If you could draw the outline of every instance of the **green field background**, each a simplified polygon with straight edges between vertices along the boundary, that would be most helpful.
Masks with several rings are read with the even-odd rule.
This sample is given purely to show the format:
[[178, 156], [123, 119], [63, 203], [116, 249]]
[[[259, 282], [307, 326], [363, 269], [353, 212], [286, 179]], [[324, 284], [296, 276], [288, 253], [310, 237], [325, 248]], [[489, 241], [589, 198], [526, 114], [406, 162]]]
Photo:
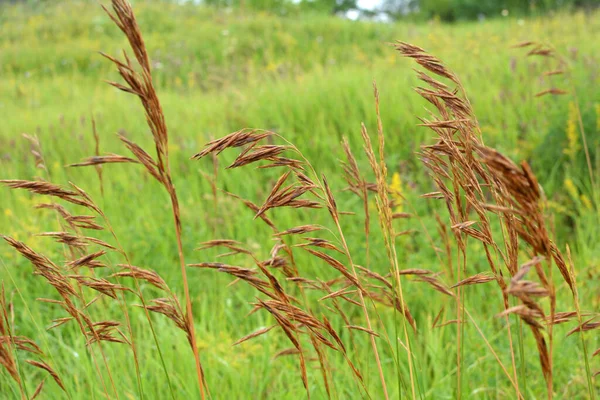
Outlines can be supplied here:
[[[214, 168], [210, 160], [189, 160], [209, 140], [243, 128], [270, 128], [295, 144], [320, 173], [326, 174], [341, 210], [358, 214], [343, 216], [342, 225], [357, 265], [366, 263], [361, 202], [343, 188], [341, 139], [347, 137], [365, 174], [372, 180], [360, 137], [361, 121], [373, 134], [377, 131], [372, 82], [379, 88], [389, 174], [405, 198], [400, 208], [421, 218], [398, 221], [397, 231], [416, 230], [398, 239], [397, 246], [401, 267], [444, 271], [426, 236], [442, 247], [434, 214], [446, 215], [441, 204], [418, 197], [435, 189], [417, 156], [420, 145], [433, 143], [432, 133], [419, 126], [418, 117], [428, 117], [427, 106], [412, 89], [418, 85], [411, 62], [401, 58], [391, 45], [396, 39], [413, 43], [438, 56], [460, 77], [472, 103], [486, 143], [518, 161], [527, 160], [537, 174], [547, 198], [552, 229], [562, 249], [568, 242], [573, 252], [583, 311], [598, 312], [600, 260], [598, 194], [591, 186], [579, 134], [573, 135], [575, 98], [579, 104], [595, 172], [600, 136], [600, 13], [558, 14], [528, 19], [509, 18], [449, 25], [436, 22], [363, 23], [310, 13], [280, 18], [264, 13], [217, 10], [196, 6], [137, 1], [134, 7], [152, 60], [154, 77], [169, 128], [172, 171], [182, 206], [184, 248], [187, 262], [215, 261], [216, 251], [195, 251], [201, 242], [217, 238], [237, 239], [266, 260], [273, 243], [270, 230], [239, 202], [220, 192], [215, 202], [210, 183]], [[134, 265], [158, 271], [182, 300], [183, 292], [168, 196], [138, 165], [104, 165], [104, 196], [94, 169], [70, 169], [64, 167], [94, 153], [91, 118], [96, 122], [102, 152], [129, 155], [116, 136], [120, 131], [150, 151], [153, 145], [139, 100], [104, 83], [120, 80], [112, 64], [99, 51], [118, 56], [129, 44], [96, 3], [65, 1], [39, 6], [0, 6], [0, 179], [32, 179], [37, 176], [59, 183], [76, 182], [102, 206]], [[306, 397], [295, 357], [272, 357], [291, 345], [278, 330], [233, 348], [233, 341], [272, 322], [265, 312], [248, 315], [257, 294], [248, 287], [214, 271], [188, 270], [199, 348], [213, 399], [294, 399]], [[105, 391], [84, 341], [74, 324], [47, 331], [52, 319], [65, 316], [57, 307], [34, 299], [54, 295], [26, 261], [5, 244], [0, 244], [0, 274], [9, 300], [14, 303], [14, 331], [35, 339], [64, 381], [70, 398], [103, 399]], [[408, 281], [405, 295], [417, 322], [415, 357], [420, 398], [447, 399], [455, 397], [455, 328], [430, 326], [447, 299], [424, 284]], [[32, 208], [46, 199], [0, 187], [0, 233], [22, 240], [59, 263], [64, 261], [61, 247], [35, 233], [58, 230], [56, 219], [47, 211]], [[463, 394], [469, 398], [510, 398], [515, 394], [474, 325], [465, 324]], [[152, 316], [176, 399], [198, 397], [193, 358], [183, 334], [162, 316]], [[573, 324], [555, 327], [555, 398], [586, 398], [588, 394], [580, 337], [567, 335]], [[502, 320], [495, 317], [502, 309], [501, 293], [484, 285], [467, 289], [466, 306], [505, 364], [511, 364]], [[170, 398], [169, 386], [143, 311], [131, 307], [131, 317], [139, 349], [145, 398]], [[225, 152], [219, 159], [217, 187], [262, 204], [278, 176], [276, 171], [251, 168], [225, 170], [237, 153]], [[121, 399], [140, 398], [132, 356], [123, 344], [102, 345]], [[525, 57], [526, 50], [512, 47], [527, 40], [549, 43], [567, 60], [573, 78], [542, 76], [557, 65], [544, 57]], [[545, 398], [545, 387], [532, 337], [525, 335], [526, 398]], [[326, 210], [281, 210], [270, 214], [281, 230], [312, 222], [331, 226]], [[361, 395], [342, 357], [331, 355], [335, 398], [352, 399]], [[365, 354], [357, 354], [374, 400], [383, 396], [366, 336], [355, 335]], [[302, 275], [325, 280], [336, 275], [328, 266], [300, 253], [298, 261]], [[387, 273], [386, 256], [377, 221], [373, 220], [372, 269]], [[314, 399], [327, 398], [317, 363], [309, 362], [309, 389]], [[93, 318], [119, 319], [120, 306], [103, 299], [89, 312]], [[39, 137], [48, 172], [37, 168], [24, 133]], [[472, 246], [468, 268], [473, 274], [488, 269], [482, 247]], [[0, 378], [0, 398], [20, 398], [18, 388], [3, 369]], [[47, 374], [24, 365], [22, 369], [29, 394]], [[382, 360], [389, 382], [396, 381], [391, 350], [382, 348]], [[65, 393], [49, 378], [40, 398], [65, 398]], [[560, 312], [574, 308], [565, 283], [558, 286]], [[534, 97], [548, 87], [566, 88], [569, 95]], [[394, 312], [384, 308], [377, 310], [387, 327], [393, 330]], [[586, 335], [589, 349], [598, 348], [597, 334]], [[361, 325], [360, 308], [348, 310], [352, 320]], [[115, 253], [106, 257], [114, 265], [124, 261]], [[392, 396], [401, 396], [398, 386], [389, 385]], [[248, 263], [236, 256], [227, 263]], [[154, 288], [143, 287], [150, 297]], [[452, 306], [445, 317], [452, 320]]]

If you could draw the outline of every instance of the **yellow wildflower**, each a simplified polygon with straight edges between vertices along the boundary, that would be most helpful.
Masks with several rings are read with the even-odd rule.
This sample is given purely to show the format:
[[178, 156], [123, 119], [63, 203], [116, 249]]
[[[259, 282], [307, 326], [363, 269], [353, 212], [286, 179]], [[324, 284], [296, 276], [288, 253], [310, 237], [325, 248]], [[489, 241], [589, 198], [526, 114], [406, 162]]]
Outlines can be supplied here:
[[567, 148], [563, 149], [564, 154], [568, 155], [571, 160], [574, 160], [578, 151], [580, 150], [579, 137], [577, 129], [577, 125], [578, 111], [576, 106], [572, 101], [569, 105], [569, 111], [566, 129], [567, 143]]
[[593, 207], [589, 197], [584, 194], [583, 193], [580, 197], [580, 199], [586, 210], [592, 210]]
[[404, 200], [403, 191], [403, 186], [400, 174], [398, 172], [394, 172], [392, 176], [392, 180], [389, 186], [392, 201], [395, 206], [394, 212], [402, 212]]
[[577, 200], [579, 197], [578, 191], [574, 183], [571, 178], [565, 178], [564, 183], [565, 190], [566, 190], [569, 195], [573, 200]]
[[4, 215], [8, 217], [11, 217], [13, 214], [12, 210], [7, 208], [4, 211]]
[[355, 45], [355, 50], [354, 52], [356, 59], [362, 63], [367, 63], [370, 59], [370, 57], [364, 52], [359, 48], [356, 46]]
[[266, 67], [265, 69], [270, 72], [275, 71], [277, 71], [276, 70], [278, 66], [277, 64], [273, 62], [269, 62]]
[[189, 89], [193, 89], [196, 85], [196, 78], [194, 73], [193, 72], [189, 72], [188, 75], [188, 81], [187, 79]]
[[556, 212], [556, 213], [560, 213], [564, 214], [568, 212], [567, 208], [560, 204], [556, 202], [552, 201], [549, 201], [545, 204], [547, 204], [549, 210], [552, 210]]

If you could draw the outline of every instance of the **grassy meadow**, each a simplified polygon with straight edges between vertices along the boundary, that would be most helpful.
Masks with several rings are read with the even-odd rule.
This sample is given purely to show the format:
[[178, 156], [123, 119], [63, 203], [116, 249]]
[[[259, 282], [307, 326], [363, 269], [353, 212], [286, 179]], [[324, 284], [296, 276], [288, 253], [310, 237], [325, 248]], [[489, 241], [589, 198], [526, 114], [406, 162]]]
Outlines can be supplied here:
[[[346, 188], [340, 161], [346, 159], [340, 142], [346, 137], [368, 182], [376, 180], [363, 150], [362, 121], [377, 145], [377, 122], [372, 81], [377, 83], [385, 142], [385, 158], [395, 213], [409, 213], [411, 217], [394, 220], [399, 269], [429, 269], [446, 288], [458, 282], [452, 271], [461, 257], [454, 243], [447, 254], [436, 213], [453, 239], [444, 202], [420, 196], [438, 190], [417, 155], [421, 146], [435, 144], [434, 133], [419, 125], [433, 107], [414, 92], [417, 65], [402, 56], [390, 45], [398, 39], [421, 47], [440, 59], [461, 79], [479, 123], [483, 142], [518, 162], [527, 160], [543, 188], [544, 208], [550, 234], [566, 257], [566, 245], [571, 248], [582, 312], [594, 317], [600, 308], [600, 235], [600, 188], [589, 180], [600, 172], [600, 96], [599, 13], [560, 14], [525, 20], [510, 18], [455, 24], [398, 22], [393, 24], [351, 21], [319, 15], [274, 16], [141, 0], [133, 5], [150, 57], [154, 82], [169, 130], [170, 167], [181, 210], [183, 252], [187, 263], [218, 262], [252, 268], [252, 260], [240, 253], [222, 259], [218, 248], [198, 250], [201, 243], [216, 239], [233, 239], [265, 261], [275, 244], [272, 230], [227, 191], [262, 206], [282, 171], [276, 168], [226, 169], [239, 153], [230, 149], [213, 159], [190, 160], [207, 142], [243, 128], [262, 128], [274, 131], [298, 147], [319, 175], [324, 174], [341, 212], [340, 225], [354, 262], [384, 276], [390, 269], [374, 196], [367, 202], [371, 214], [369, 247], [365, 240], [363, 203]], [[131, 156], [116, 135], [120, 132], [153, 154], [154, 146], [140, 101], [104, 82], [121, 80], [114, 65], [98, 52], [118, 57], [130, 46], [122, 33], [95, 2], [65, 1], [35, 5], [0, 5], [0, 179], [47, 180], [64, 186], [73, 181], [90, 195], [105, 213], [132, 265], [157, 271], [183, 304], [185, 298], [169, 196], [141, 165], [102, 165], [102, 186], [95, 168], [65, 168], [95, 154], [92, 118], [98, 132], [100, 152]], [[134, 293], [125, 294], [139, 361], [139, 374], [127, 344], [106, 342], [86, 346], [86, 339], [73, 321], [46, 331], [66, 311], [38, 298], [59, 298], [46, 281], [34, 274], [31, 264], [4, 242], [0, 244], [0, 279], [3, 283], [12, 334], [32, 338], [63, 382], [64, 392], [48, 373], [24, 362], [32, 356], [15, 352], [22, 387], [0, 367], [0, 398], [31, 397], [40, 381], [46, 380], [39, 399], [200, 398], [193, 355], [183, 332], [164, 316], [151, 314], [156, 339]], [[411, 381], [419, 399], [511, 399], [517, 396], [501, 365], [515, 376], [524, 399], [546, 398], [547, 392], [534, 338], [514, 314], [509, 320], [515, 343], [513, 372], [506, 320], [496, 316], [504, 310], [502, 296], [494, 282], [464, 287], [463, 306], [473, 318], [461, 324], [460, 369], [457, 365], [457, 317], [455, 300], [411, 275], [403, 278], [403, 296], [416, 322], [416, 333], [409, 333], [415, 374], [411, 380], [403, 343], [394, 343], [404, 317], [392, 308], [378, 304], [371, 307], [373, 330], [390, 334], [393, 343], [377, 337], [389, 398], [412, 398]], [[279, 328], [235, 346], [231, 345], [245, 335], [276, 323], [264, 309], [251, 313], [260, 294], [245, 283], [213, 270], [186, 268], [193, 309], [196, 340], [212, 399], [294, 399], [307, 397], [296, 355], [274, 355], [293, 346]], [[330, 317], [332, 304], [318, 291], [305, 292], [317, 318], [327, 314], [349, 348], [349, 358], [360, 367], [365, 385], [362, 389], [341, 354], [328, 349], [333, 399], [385, 398], [367, 332], [345, 329], [346, 322]], [[566, 335], [578, 324], [576, 319], [553, 326], [553, 393], [556, 398], [588, 398], [600, 389], [600, 383], [587, 381], [586, 354], [592, 371], [600, 370], [600, 359], [591, 355], [600, 345], [596, 331]], [[49, 198], [0, 187], [0, 233], [24, 242], [59, 265], [69, 261], [65, 247], [37, 234], [62, 230], [52, 211], [34, 207]], [[306, 235], [341, 241], [327, 209], [282, 208], [267, 213], [281, 231], [306, 224], [323, 225], [327, 229]], [[326, 281], [340, 275], [326, 263], [299, 248], [293, 252], [300, 276]], [[313, 399], [328, 398], [316, 354], [305, 337], [308, 391]], [[557, 68], [555, 59], [525, 55], [529, 49], [513, 47], [526, 40], [551, 44], [563, 58], [570, 75], [543, 75]], [[87, 309], [91, 320], [123, 320], [123, 308], [111, 298], [103, 295]], [[489, 270], [482, 244], [471, 239], [463, 277]], [[555, 269], [556, 312], [574, 311], [573, 297]], [[365, 325], [360, 306], [342, 303], [351, 325]], [[100, 258], [114, 273], [125, 261], [120, 253], [112, 250]], [[45, 168], [39, 167], [25, 134], [38, 137]], [[148, 299], [162, 296], [154, 286], [140, 281], [141, 289]], [[535, 97], [547, 88], [565, 89], [568, 95]], [[115, 245], [107, 229], [88, 234]], [[580, 133], [580, 122], [585, 131], [591, 172]], [[301, 236], [288, 236], [288, 244], [303, 243]], [[106, 277], [110, 272], [78, 272]], [[301, 293], [286, 282], [295, 297]], [[524, 249], [520, 264], [529, 259]], [[272, 273], [285, 282], [280, 270]]]

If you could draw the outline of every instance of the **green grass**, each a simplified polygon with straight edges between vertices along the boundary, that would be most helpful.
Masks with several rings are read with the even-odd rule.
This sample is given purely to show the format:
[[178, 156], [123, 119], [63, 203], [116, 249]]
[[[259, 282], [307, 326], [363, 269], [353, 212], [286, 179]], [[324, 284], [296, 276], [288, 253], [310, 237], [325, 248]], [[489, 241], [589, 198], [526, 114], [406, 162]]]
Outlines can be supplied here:
[[[387, 43], [398, 39], [417, 44], [444, 60], [463, 81], [482, 127], [485, 142], [514, 158], [530, 160], [549, 198], [558, 241], [571, 244], [574, 255], [583, 310], [598, 311], [598, 211], [586, 207], [582, 194], [597, 206], [581, 150], [573, 159], [565, 155], [570, 96], [533, 98], [535, 93], [551, 86], [568, 87], [562, 78], [539, 78], [550, 66], [544, 58], [528, 58], [512, 45], [528, 39], [552, 43], [570, 62], [594, 163], [600, 130], [598, 79], [600, 66], [595, 39], [600, 33], [600, 15], [565, 15], [522, 21], [507, 19], [455, 25], [427, 24], [374, 24], [313, 15], [278, 18], [263, 14], [246, 15], [193, 7], [140, 2], [134, 6], [154, 64], [158, 89], [170, 131], [172, 170], [182, 205], [184, 247], [188, 262], [213, 261], [215, 254], [194, 252], [198, 243], [215, 238], [239, 239], [265, 259], [272, 245], [268, 229], [252, 219], [252, 213], [224, 195], [219, 198], [219, 212], [215, 212], [209, 184], [199, 171], [211, 172], [211, 163], [188, 160], [209, 139], [246, 127], [272, 128], [297, 145], [331, 184], [341, 209], [360, 213], [342, 221], [356, 264], [366, 263], [359, 202], [345, 191], [338, 160], [344, 157], [339, 142], [346, 135], [356, 154], [361, 154], [360, 124], [363, 120], [372, 133], [376, 127], [371, 81], [378, 81], [390, 174], [399, 173], [408, 204], [413, 204], [437, 246], [442, 246], [432, 213], [442, 209], [418, 196], [435, 189], [414, 153], [432, 138], [430, 132], [416, 126], [428, 111], [412, 89], [417, 83], [410, 63], [400, 58]], [[76, 182], [93, 196], [104, 209], [135, 265], [158, 270], [182, 300], [183, 294], [168, 198], [138, 165], [109, 165], [104, 168], [106, 192], [102, 199], [94, 169], [66, 169], [62, 167], [93, 154], [90, 115], [95, 115], [103, 152], [126, 153], [114, 134], [121, 129], [148, 150], [153, 145], [138, 101], [102, 82], [119, 79], [112, 65], [96, 52], [118, 54], [127, 44], [97, 5], [71, 1], [49, 6], [2, 6], [0, 13], [0, 178], [30, 179], [40, 175], [21, 133], [38, 134], [52, 182]], [[230, 278], [191, 268], [189, 274], [199, 344], [209, 386], [215, 399], [252, 398], [296, 399], [305, 396], [295, 358], [272, 359], [272, 354], [291, 346], [278, 331], [233, 348], [231, 342], [271, 322], [262, 312], [246, 317], [255, 294], [243, 284], [227, 287]], [[34, 299], [52, 296], [39, 277], [32, 276], [30, 265], [4, 245], [0, 245], [0, 276], [15, 307], [15, 330], [37, 340], [64, 380], [71, 398], [103, 398], [104, 391], [79, 331], [69, 325], [45, 333], [51, 319], [64, 316], [57, 308]], [[404, 292], [420, 331], [413, 339], [422, 398], [454, 398], [456, 330], [452, 327], [430, 329], [433, 319], [447, 300], [421, 283], [408, 281]], [[56, 221], [46, 212], [30, 208], [42, 200], [22, 192], [1, 189], [0, 232], [16, 237], [61, 262], [62, 251], [34, 233], [57, 230]], [[515, 394], [473, 325], [465, 325], [464, 394], [474, 398], [510, 398]], [[198, 396], [192, 355], [182, 334], [164, 318], [152, 316], [177, 399]], [[579, 336], [564, 337], [572, 325], [558, 325], [555, 330], [555, 397], [587, 397], [587, 386]], [[500, 293], [490, 296], [485, 286], [467, 288], [466, 306], [507, 366], [510, 360], [502, 320], [493, 317], [502, 310]], [[147, 398], [168, 398], [167, 382], [143, 311], [130, 311], [141, 356], [143, 390]], [[221, 160], [217, 186], [261, 204], [277, 177], [275, 170], [223, 170], [234, 154], [226, 153]], [[400, 267], [443, 271], [418, 221], [401, 221], [397, 230], [415, 229], [419, 232], [398, 240]], [[103, 347], [121, 398], [139, 398], [132, 358], [122, 345], [106, 343]], [[544, 398], [545, 388], [532, 338], [525, 333], [525, 357], [528, 398]], [[276, 210], [273, 217], [282, 229], [308, 223], [329, 224], [325, 211]], [[359, 392], [342, 358], [332, 356], [336, 398], [356, 398]], [[374, 400], [382, 396], [366, 335], [356, 335], [365, 354], [357, 354]], [[388, 266], [377, 224], [373, 221], [372, 268], [384, 273]], [[325, 279], [334, 276], [325, 264], [316, 264], [311, 257], [299, 257], [302, 274]], [[308, 368], [312, 398], [326, 398], [318, 368]], [[94, 318], [119, 318], [117, 304], [103, 302], [91, 312]], [[472, 273], [487, 269], [482, 249], [473, 248], [468, 264]], [[45, 375], [25, 366], [23, 371], [29, 395]], [[2, 369], [0, 394], [19, 398], [18, 389]], [[392, 353], [380, 342], [388, 382], [395, 382]], [[558, 311], [572, 310], [572, 303], [562, 284]], [[59, 387], [47, 379], [45, 398], [62, 398]], [[393, 312], [379, 309], [389, 331], [393, 331]], [[593, 331], [588, 337], [590, 350], [599, 347]], [[565, 190], [565, 177], [573, 181], [576, 192]], [[362, 325], [359, 309], [349, 315]], [[359, 156], [361, 168], [368, 169], [365, 156]], [[117, 255], [110, 255], [112, 263], [122, 262]], [[389, 383], [393, 395], [398, 397], [398, 389]], [[451, 309], [444, 319], [453, 319]]]

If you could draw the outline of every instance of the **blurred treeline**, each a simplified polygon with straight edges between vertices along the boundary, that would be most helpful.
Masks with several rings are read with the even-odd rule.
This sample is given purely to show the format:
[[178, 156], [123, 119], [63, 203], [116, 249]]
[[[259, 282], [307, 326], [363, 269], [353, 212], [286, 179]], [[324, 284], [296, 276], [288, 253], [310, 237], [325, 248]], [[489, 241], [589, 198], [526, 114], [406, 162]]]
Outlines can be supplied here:
[[[349, 11], [353, 17], [382, 19], [389, 20], [407, 19], [414, 20], [424, 20], [437, 19], [448, 22], [514, 16], [522, 17], [542, 15], [562, 10], [571, 11], [579, 9], [592, 9], [600, 6], [600, 0], [131, 0], [132, 3], [141, 2], [159, 2], [200, 3], [219, 8], [233, 8], [267, 12], [276, 15], [290, 15], [307, 12], [346, 15]], [[27, 3], [34, 6], [59, 0], [0, 0], [0, 5], [14, 3]], [[84, 1], [98, 1], [96, 0], [80, 0]]]

